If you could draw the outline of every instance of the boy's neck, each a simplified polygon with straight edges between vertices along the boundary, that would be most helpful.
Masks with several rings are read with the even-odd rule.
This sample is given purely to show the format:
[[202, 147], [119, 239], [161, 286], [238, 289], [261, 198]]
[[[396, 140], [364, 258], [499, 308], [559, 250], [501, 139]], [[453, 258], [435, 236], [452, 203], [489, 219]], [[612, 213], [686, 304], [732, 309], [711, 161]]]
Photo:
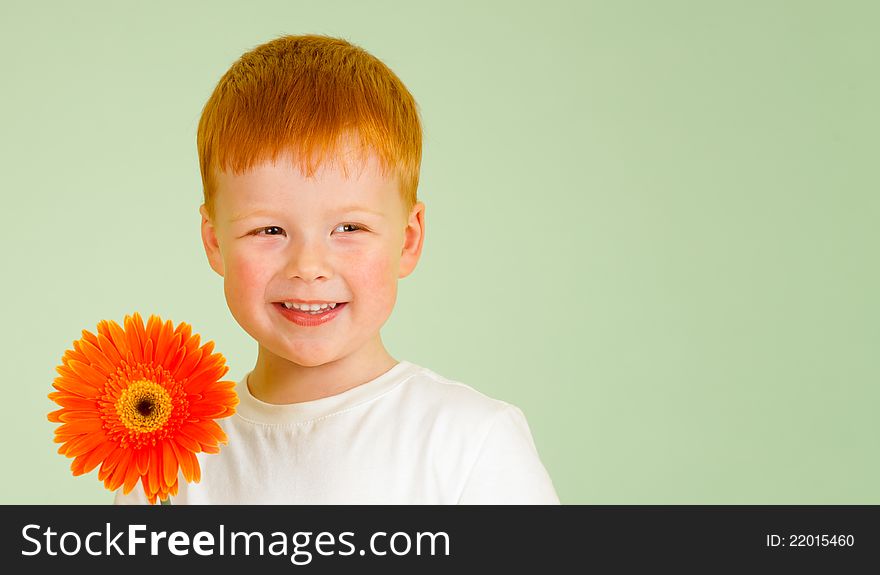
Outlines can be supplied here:
[[378, 337], [372, 346], [366, 346], [357, 352], [329, 363], [313, 367], [299, 365], [278, 356], [260, 345], [256, 366], [248, 378], [247, 384], [251, 394], [258, 400], [272, 404], [286, 404], [306, 402], [338, 394], [379, 377], [398, 363], [385, 349]]

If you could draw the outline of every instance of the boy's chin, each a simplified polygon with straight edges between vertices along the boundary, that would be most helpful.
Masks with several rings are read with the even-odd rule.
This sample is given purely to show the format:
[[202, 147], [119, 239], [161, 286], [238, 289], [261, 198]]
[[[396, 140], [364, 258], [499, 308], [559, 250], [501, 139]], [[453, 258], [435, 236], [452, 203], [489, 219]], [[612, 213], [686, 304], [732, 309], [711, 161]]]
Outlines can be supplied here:
[[277, 357], [290, 363], [302, 367], [318, 367], [333, 362], [338, 359], [337, 355], [329, 351], [315, 350], [291, 350], [280, 350], [282, 353], [274, 353]]
[[306, 357], [298, 356], [287, 358], [289, 362], [297, 365], [301, 367], [309, 367], [309, 368], [322, 366], [332, 362], [334, 358], [327, 358], [310, 356]]

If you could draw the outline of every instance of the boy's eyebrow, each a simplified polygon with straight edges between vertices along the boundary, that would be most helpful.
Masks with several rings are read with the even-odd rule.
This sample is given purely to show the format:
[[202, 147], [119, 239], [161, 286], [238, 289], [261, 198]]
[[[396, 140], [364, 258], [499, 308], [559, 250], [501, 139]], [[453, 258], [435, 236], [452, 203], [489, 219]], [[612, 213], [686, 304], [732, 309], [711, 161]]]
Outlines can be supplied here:
[[265, 215], [268, 216], [273, 215], [271, 211], [257, 210], [258, 211], [244, 213], [235, 215], [228, 222], [235, 222], [247, 218], [257, 216], [261, 216]]
[[[361, 206], [353, 205], [334, 208], [334, 211], [347, 213], [356, 212], [369, 214], [383, 219], [385, 216], [382, 212], [374, 210]], [[252, 212], [248, 212], [241, 214], [234, 215], [229, 221], [230, 223], [251, 217], [264, 216], [271, 216], [276, 215], [276, 212], [268, 210], [257, 210]]]
[[344, 206], [336, 209], [335, 211], [348, 213], [351, 212], [357, 212], [364, 213], [372, 215], [379, 217], [385, 217], [384, 213], [361, 206], [353, 205], [348, 206]]

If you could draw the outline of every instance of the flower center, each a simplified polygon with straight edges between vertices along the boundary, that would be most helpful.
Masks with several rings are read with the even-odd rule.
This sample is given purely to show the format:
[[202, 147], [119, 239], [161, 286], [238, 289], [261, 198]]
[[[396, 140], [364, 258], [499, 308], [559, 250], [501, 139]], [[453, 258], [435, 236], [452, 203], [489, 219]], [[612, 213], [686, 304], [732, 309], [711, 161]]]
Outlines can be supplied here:
[[139, 414], [145, 417], [149, 417], [155, 410], [155, 405], [150, 398], [144, 398], [137, 404], [136, 408]]
[[132, 382], [121, 394], [115, 405], [117, 414], [120, 420], [127, 429], [137, 432], [146, 433], [156, 430], [163, 426], [169, 418], [173, 407], [171, 397], [164, 387], [154, 382], [146, 380]]

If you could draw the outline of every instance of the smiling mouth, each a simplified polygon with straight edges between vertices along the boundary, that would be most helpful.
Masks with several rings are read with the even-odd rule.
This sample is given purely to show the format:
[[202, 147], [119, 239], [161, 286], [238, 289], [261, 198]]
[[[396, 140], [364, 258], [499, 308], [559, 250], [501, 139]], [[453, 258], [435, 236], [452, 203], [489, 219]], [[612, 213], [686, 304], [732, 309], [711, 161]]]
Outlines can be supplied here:
[[309, 304], [305, 303], [302, 304], [294, 302], [280, 302], [287, 310], [295, 310], [313, 315], [319, 315], [332, 310], [340, 304], [336, 303]]
[[333, 318], [346, 306], [348, 302], [331, 302], [319, 304], [310, 304], [290, 302], [275, 302], [273, 305], [277, 307], [281, 312], [296, 323], [309, 326], [318, 325]]

